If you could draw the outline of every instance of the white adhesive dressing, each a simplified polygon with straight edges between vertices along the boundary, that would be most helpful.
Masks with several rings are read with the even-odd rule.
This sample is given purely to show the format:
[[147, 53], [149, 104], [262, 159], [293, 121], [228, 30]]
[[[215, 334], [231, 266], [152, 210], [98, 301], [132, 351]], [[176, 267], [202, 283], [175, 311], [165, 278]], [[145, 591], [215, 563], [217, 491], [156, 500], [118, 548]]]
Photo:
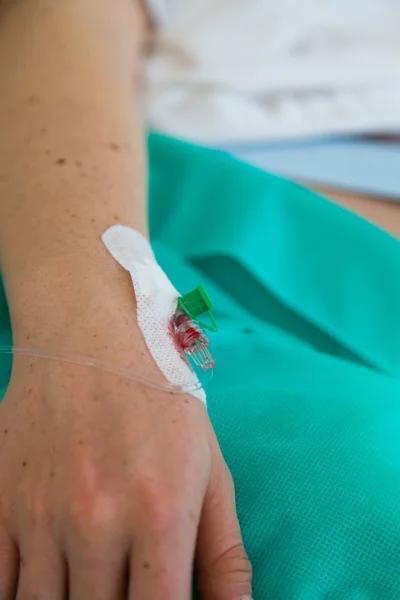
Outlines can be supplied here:
[[[108, 229], [102, 236], [103, 242], [110, 253], [119, 264], [130, 273], [135, 292], [137, 308], [137, 320], [147, 346], [155, 362], [168, 381], [175, 385], [185, 387], [196, 385], [198, 381], [195, 374], [182, 358], [175, 346], [170, 333], [170, 323], [176, 311], [177, 305], [177, 300], [180, 295], [156, 261], [154, 254], [148, 241], [138, 232], [128, 227], [120, 225], [115, 225]], [[189, 393], [206, 404], [206, 394], [200, 389]]]

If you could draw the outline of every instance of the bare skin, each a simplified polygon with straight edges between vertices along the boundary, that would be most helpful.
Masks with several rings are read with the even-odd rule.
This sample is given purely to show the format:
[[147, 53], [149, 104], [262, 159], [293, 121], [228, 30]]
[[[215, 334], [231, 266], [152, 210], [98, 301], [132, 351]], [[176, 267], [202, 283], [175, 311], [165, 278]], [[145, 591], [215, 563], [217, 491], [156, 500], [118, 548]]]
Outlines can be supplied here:
[[391, 202], [384, 198], [371, 197], [363, 194], [349, 193], [345, 191], [341, 190], [318, 188], [313, 188], [321, 194], [354, 212], [360, 216], [383, 229], [400, 240], [400, 204]]
[[[23, 358], [15, 360], [10, 387], [0, 409], [0, 600], [126, 600], [176, 600], [190, 600], [193, 563], [203, 600], [237, 600], [251, 593], [251, 569], [243, 545], [236, 514], [233, 484], [203, 405], [191, 396], [173, 396], [128, 382], [116, 376], [78, 366]], [[145, 156], [138, 88], [141, 47], [145, 20], [138, 3], [127, 0], [0, 0], [0, 261], [10, 308], [15, 343], [74, 352], [157, 373], [135, 322], [135, 303], [130, 281], [101, 245], [100, 234], [116, 221], [147, 233]]]

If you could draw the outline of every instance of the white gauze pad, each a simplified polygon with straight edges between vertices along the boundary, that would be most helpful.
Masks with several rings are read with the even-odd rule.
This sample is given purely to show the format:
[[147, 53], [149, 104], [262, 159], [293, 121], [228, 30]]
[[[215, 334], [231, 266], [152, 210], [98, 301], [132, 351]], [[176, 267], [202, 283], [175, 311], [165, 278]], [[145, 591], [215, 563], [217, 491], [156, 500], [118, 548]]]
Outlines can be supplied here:
[[[137, 231], [123, 225], [115, 225], [108, 229], [102, 236], [103, 243], [116, 261], [129, 272], [133, 283], [136, 299], [138, 324], [145, 340], [147, 346], [155, 362], [167, 380], [174, 385], [184, 387], [194, 387], [199, 384], [197, 377], [188, 364], [184, 361], [176, 348], [170, 332], [170, 324], [177, 308], [177, 300], [180, 295], [156, 261], [149, 242]], [[202, 388], [189, 393], [206, 404], [206, 396]]]

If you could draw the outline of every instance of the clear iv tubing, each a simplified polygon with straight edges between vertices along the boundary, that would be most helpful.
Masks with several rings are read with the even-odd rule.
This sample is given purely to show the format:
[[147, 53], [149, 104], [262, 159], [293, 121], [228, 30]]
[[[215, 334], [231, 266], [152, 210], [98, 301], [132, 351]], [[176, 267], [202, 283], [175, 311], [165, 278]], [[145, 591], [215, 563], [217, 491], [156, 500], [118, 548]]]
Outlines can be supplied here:
[[[94, 368], [121, 376], [133, 381], [159, 390], [182, 394], [196, 391], [202, 389], [204, 385], [197, 379], [195, 383], [184, 386], [177, 385], [167, 382], [163, 383], [152, 380], [142, 376], [138, 376], [132, 373], [129, 369], [115, 365], [110, 364], [94, 358], [83, 357], [62, 352], [52, 351], [31, 347], [10, 346], [0, 345], [0, 355], [16, 355], [36, 357], [65, 362]], [[211, 371], [210, 378], [213, 376]]]

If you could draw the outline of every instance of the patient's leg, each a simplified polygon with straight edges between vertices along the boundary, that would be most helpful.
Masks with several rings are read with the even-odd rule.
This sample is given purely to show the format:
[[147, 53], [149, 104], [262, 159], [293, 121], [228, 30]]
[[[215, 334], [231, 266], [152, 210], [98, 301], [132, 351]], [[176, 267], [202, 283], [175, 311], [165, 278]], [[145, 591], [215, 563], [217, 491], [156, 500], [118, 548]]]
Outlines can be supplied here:
[[324, 196], [349, 209], [385, 230], [400, 239], [400, 203], [390, 202], [382, 198], [377, 198], [365, 195], [350, 193], [342, 190], [323, 188], [313, 188]]

